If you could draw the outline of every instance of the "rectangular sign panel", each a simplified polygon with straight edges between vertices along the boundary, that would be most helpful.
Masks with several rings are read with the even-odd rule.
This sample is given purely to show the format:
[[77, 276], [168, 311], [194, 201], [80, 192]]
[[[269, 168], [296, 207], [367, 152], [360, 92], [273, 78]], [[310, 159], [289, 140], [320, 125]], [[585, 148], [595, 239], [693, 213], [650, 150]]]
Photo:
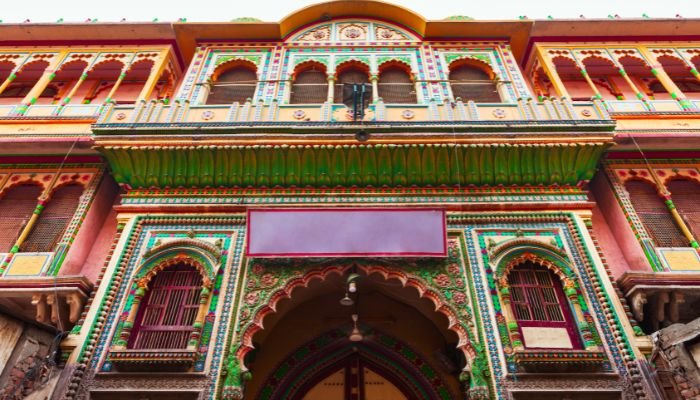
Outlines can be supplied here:
[[407, 257], [446, 257], [446, 222], [444, 210], [434, 209], [350, 209], [334, 208], [332, 209], [259, 209], [249, 210], [248, 215], [247, 255], [253, 257], [319, 257], [342, 256], [359, 257], [370, 256]]

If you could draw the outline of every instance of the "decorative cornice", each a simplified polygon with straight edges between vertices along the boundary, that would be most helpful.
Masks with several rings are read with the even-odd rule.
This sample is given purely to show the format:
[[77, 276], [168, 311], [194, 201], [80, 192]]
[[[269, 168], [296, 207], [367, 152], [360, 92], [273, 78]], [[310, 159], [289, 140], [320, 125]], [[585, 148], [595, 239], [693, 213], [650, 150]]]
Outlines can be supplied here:
[[390, 187], [476, 185], [575, 185], [592, 179], [599, 159], [608, 144], [601, 142], [588, 143], [476, 144], [366, 144], [232, 145], [164, 146], [107, 145], [98, 148], [109, 161], [116, 182], [132, 188], [224, 187]]

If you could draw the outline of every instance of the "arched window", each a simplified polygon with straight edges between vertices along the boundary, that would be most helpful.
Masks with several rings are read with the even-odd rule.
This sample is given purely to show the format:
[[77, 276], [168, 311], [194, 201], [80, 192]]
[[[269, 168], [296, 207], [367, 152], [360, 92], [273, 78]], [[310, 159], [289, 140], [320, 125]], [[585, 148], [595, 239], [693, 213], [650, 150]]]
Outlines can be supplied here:
[[379, 74], [378, 87], [378, 93], [380, 98], [386, 103], [412, 104], [416, 103], [416, 95], [414, 86], [408, 73], [399, 67], [392, 66], [385, 69]]
[[353, 85], [360, 84], [365, 85], [365, 103], [367, 104], [372, 102], [372, 93], [369, 82], [368, 72], [363, 70], [356, 66], [352, 66], [339, 72], [337, 78], [334, 90], [334, 103], [342, 103], [350, 107], [353, 103]]
[[[573, 321], [570, 309], [559, 279], [553, 272], [544, 267], [528, 261], [512, 269], [508, 276], [508, 282], [510, 286], [511, 302], [512, 311], [520, 329], [524, 330], [528, 328], [554, 328], [565, 329], [568, 334], [572, 347], [577, 348], [581, 347], [576, 326]], [[527, 344], [529, 335], [523, 332], [523, 336], [525, 347], [547, 347], [540, 345]]]
[[206, 104], [231, 104], [235, 102], [244, 103], [248, 99], [253, 99], [257, 85], [257, 74], [252, 70], [242, 66], [232, 68], [221, 73], [212, 84], [211, 90], [207, 98]]
[[698, 207], [698, 199], [700, 199], [700, 184], [686, 179], [674, 180], [667, 185], [668, 189], [671, 193], [674, 205], [696, 238], [700, 235], [700, 210]]
[[196, 269], [188, 265], [178, 264], [158, 272], [149, 283], [147, 292], [139, 308], [132, 333], [129, 340], [128, 349], [183, 349], [187, 348], [189, 338], [194, 329], [194, 324], [200, 305], [200, 298], [202, 290], [202, 277]]
[[42, 188], [35, 185], [21, 185], [11, 189], [0, 201], [0, 240], [0, 252], [8, 252], [13, 246], [22, 230], [31, 217], [37, 205], [38, 199], [42, 192]]
[[496, 84], [486, 72], [480, 68], [469, 65], [460, 65], [450, 71], [449, 78], [451, 88], [455, 99], [460, 98], [465, 102], [471, 100], [477, 103], [497, 103], [501, 101]]
[[659, 195], [655, 187], [650, 183], [634, 180], [626, 182], [625, 186], [635, 211], [654, 243], [658, 247], [686, 247], [690, 245], [680, 229], [676, 224], [663, 200]]
[[326, 101], [328, 94], [328, 83], [325, 71], [319, 69], [311, 68], [300, 72], [296, 75], [292, 83], [290, 101], [291, 104], [321, 104]]
[[83, 192], [83, 187], [77, 184], [62, 187], [56, 190], [49, 200], [32, 230], [30, 234], [21, 246], [21, 251], [26, 252], [46, 252], [53, 251], [54, 247], [74, 215], [81, 196]]

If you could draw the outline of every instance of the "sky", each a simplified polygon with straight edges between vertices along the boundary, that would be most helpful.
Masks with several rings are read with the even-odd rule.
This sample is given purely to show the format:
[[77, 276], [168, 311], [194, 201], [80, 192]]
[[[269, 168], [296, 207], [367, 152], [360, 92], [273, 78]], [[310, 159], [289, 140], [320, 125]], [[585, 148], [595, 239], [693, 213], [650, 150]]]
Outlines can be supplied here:
[[[265, 21], [278, 21], [288, 14], [307, 5], [320, 2], [316, 0], [118, 0], [111, 1], [99, 0], [30, 0], [25, 3], [2, 0], [15, 6], [2, 8], [0, 18], [4, 23], [22, 22], [28, 19], [32, 22], [55, 22], [60, 18], [67, 22], [82, 22], [89, 18], [95, 18], [101, 22], [115, 22], [124, 19], [134, 22], [152, 21], [155, 17], [160, 21], [174, 21], [183, 17], [190, 21], [227, 21], [240, 17], [255, 17]], [[675, 18], [677, 14], [686, 18], [700, 18], [700, 1], [696, 0], [502, 0], [494, 1], [472, 0], [394, 0], [390, 2], [409, 8], [429, 19], [441, 19], [453, 15], [465, 15], [482, 20], [515, 19], [524, 15], [531, 19], [560, 18], [579, 18], [581, 14], [587, 18], [606, 18], [610, 15], [618, 15], [622, 18], [641, 18], [643, 13], [652, 18]]]

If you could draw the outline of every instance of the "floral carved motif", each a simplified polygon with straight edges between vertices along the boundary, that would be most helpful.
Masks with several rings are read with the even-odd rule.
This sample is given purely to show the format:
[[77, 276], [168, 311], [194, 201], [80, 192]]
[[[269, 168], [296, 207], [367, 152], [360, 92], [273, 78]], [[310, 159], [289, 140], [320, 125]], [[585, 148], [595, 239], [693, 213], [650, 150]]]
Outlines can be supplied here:
[[385, 27], [377, 26], [375, 29], [375, 35], [378, 40], [408, 40], [408, 37], [404, 34], [396, 30]]

